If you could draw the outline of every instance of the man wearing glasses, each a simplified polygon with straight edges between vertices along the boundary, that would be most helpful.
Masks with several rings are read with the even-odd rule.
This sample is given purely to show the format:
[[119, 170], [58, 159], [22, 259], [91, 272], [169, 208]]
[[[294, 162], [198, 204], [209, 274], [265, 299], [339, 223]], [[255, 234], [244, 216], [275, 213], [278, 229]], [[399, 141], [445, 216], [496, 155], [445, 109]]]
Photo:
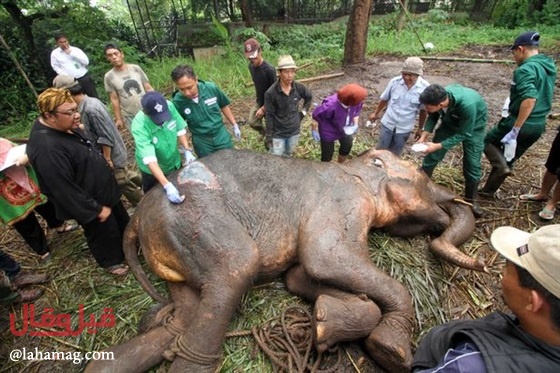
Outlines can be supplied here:
[[[510, 49], [513, 54], [513, 59], [518, 66], [513, 75], [510, 90], [508, 116], [504, 118], [488, 132], [485, 138], [485, 146], [484, 153], [492, 165], [492, 169], [486, 183], [480, 192], [492, 198], [511, 171], [514, 162], [521, 157], [528, 148], [540, 138], [546, 127], [546, 118], [551, 108], [553, 93], [557, 72], [555, 64], [551, 58], [539, 53], [539, 42], [540, 36], [537, 32], [529, 31], [518, 36]], [[507, 162], [502, 151], [505, 144], [516, 144], [515, 157]]]
[[123, 264], [124, 256], [122, 249], [122, 236], [129, 219], [127, 212], [120, 200], [119, 188], [109, 165], [78, 125], [81, 119], [76, 103], [67, 89], [50, 88], [39, 95], [37, 104], [40, 114], [32, 128], [27, 148], [28, 157], [36, 172], [41, 191], [54, 203], [57, 217], [61, 219], [76, 219], [83, 228], [89, 248], [97, 263], [112, 275], [123, 275], [127, 273], [128, 267]]

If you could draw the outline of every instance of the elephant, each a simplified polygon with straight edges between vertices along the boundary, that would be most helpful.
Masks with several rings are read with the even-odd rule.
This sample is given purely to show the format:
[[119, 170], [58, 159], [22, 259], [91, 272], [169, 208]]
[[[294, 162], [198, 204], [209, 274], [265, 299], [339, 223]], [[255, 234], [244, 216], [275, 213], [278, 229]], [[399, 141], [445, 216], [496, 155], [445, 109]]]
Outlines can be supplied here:
[[[439, 235], [430, 242], [431, 250], [452, 264], [479, 271], [486, 271], [485, 262], [467, 256], [456, 247], [469, 239], [474, 230], [475, 220], [468, 205], [460, 202], [452, 191], [435, 184], [413, 164], [383, 150], [369, 150], [342, 164], [326, 163], [231, 149], [219, 151], [190, 164], [168, 177], [186, 199], [179, 205], [168, 203], [163, 188], [155, 188], [144, 197], [126, 229], [123, 246], [127, 260], [136, 278], [151, 297], [173, 310], [170, 321], [109, 350], [114, 352], [115, 361], [93, 361], [86, 369], [92, 372], [107, 371], [132, 372], [145, 371], [173, 352], [172, 372], [214, 372], [219, 365], [223, 342], [230, 319], [250, 286], [284, 276], [287, 290], [316, 303], [314, 314], [315, 345], [323, 350], [337, 341], [364, 338], [366, 350], [376, 362], [388, 371], [408, 371], [411, 363], [411, 338], [414, 326], [413, 300], [405, 287], [375, 266], [369, 258], [367, 240], [370, 229], [381, 229], [398, 236], [412, 236], [424, 233]], [[338, 317], [364, 321], [364, 326], [353, 335], [352, 328], [324, 322], [327, 315], [335, 315], [333, 301], [364, 306], [348, 307]], [[138, 245], [151, 271], [167, 282], [170, 300], [160, 295], [149, 281], [138, 260]], [[369, 318], [357, 315], [361, 312], [371, 314]]]

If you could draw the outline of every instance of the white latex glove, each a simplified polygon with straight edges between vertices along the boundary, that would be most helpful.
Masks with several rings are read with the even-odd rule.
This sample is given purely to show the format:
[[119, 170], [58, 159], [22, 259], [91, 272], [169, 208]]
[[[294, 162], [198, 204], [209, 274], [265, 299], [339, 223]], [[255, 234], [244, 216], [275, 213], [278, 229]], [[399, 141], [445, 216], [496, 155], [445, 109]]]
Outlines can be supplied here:
[[187, 149], [187, 150], [184, 151], [185, 166], [191, 163], [196, 160], [196, 158], [192, 152], [192, 151]]
[[238, 125], [236, 124], [234, 124], [233, 127], [233, 131], [236, 139], [239, 140], [241, 139], [241, 132]]

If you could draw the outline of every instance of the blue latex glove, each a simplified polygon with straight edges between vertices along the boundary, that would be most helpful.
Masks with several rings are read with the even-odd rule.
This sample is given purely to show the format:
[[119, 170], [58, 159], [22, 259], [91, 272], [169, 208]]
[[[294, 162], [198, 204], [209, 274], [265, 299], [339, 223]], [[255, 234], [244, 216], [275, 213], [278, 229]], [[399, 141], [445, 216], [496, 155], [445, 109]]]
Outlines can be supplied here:
[[180, 196], [178, 191], [174, 185], [170, 182], [163, 186], [164, 187], [168, 200], [173, 203], [178, 204], [182, 202], [185, 198], [185, 196]]
[[501, 143], [508, 143], [515, 139], [516, 140], [520, 130], [520, 128], [513, 127], [511, 131], [504, 136], [501, 140]]
[[185, 150], [184, 153], [185, 161], [185, 165], [187, 165], [191, 163], [196, 160], [196, 158], [192, 152], [191, 150]]
[[233, 131], [236, 139], [239, 140], [241, 139], [241, 132], [238, 125], [236, 124], [234, 124], [233, 127]]
[[315, 142], [319, 142], [320, 140], [320, 135], [318, 131], [316, 130], [312, 130], [312, 136]]

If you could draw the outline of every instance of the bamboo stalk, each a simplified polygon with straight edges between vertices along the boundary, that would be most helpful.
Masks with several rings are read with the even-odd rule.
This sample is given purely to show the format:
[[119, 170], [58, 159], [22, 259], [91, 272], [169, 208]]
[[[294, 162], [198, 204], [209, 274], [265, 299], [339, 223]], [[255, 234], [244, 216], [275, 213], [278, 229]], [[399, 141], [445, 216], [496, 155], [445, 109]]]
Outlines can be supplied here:
[[0, 35], [0, 42], [5, 49], [12, 60], [28, 85], [36, 98], [38, 97], [38, 94], [35, 89], [21, 65], [13, 53], [1, 34]]
[[500, 63], [511, 64], [515, 63], [514, 61], [510, 60], [503, 60], [487, 59], [475, 58], [453, 57], [444, 57], [426, 56], [422, 56], [422, 59], [427, 60], [449, 61], [452, 62], [462, 62], [485, 63]]
[[297, 81], [301, 83], [308, 82], [310, 82], [320, 80], [333, 78], [342, 76], [346, 73], [342, 72], [339, 72], [341, 73], [337, 73], [322, 75], [314, 77], [306, 78], [298, 80]]
[[[296, 69], [300, 70], [305, 68], [314, 64], [314, 63], [315, 62], [311, 61], [297, 67], [299, 68]], [[252, 82], [245, 82], [244, 85], [245, 87], [249, 87], [255, 84], [251, 81]]]

